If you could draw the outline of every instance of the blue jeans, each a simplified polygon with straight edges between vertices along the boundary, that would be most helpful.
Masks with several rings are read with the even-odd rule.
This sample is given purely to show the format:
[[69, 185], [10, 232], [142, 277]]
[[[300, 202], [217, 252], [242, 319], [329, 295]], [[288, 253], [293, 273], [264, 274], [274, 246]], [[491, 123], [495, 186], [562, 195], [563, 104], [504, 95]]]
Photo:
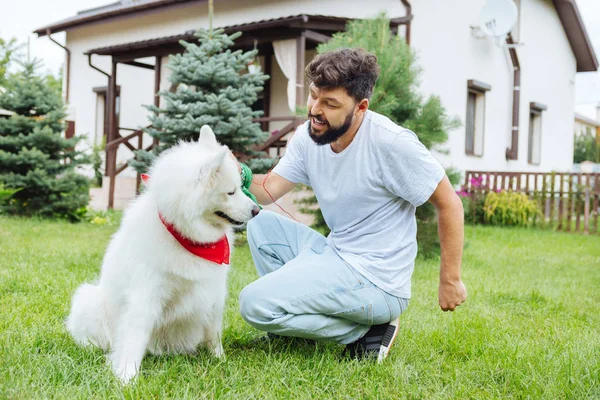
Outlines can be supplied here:
[[371, 325], [387, 323], [395, 319], [407, 308], [408, 299], [395, 297], [380, 289], [349, 265], [328, 246], [324, 236], [302, 224], [263, 209], [248, 225], [247, 234], [252, 256], [260, 278], [247, 286], [241, 291], [239, 300], [242, 317], [252, 326], [260, 330], [280, 335], [330, 341], [345, 344], [358, 340], [368, 331]]

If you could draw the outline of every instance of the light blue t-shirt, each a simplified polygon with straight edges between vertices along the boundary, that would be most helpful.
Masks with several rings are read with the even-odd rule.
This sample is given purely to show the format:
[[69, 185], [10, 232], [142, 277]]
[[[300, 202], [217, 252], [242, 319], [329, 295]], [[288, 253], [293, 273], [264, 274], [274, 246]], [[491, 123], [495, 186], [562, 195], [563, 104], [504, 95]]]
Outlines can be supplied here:
[[411, 293], [411, 277], [417, 252], [415, 209], [428, 200], [446, 173], [440, 164], [420, 142], [414, 133], [397, 125], [386, 117], [368, 110], [359, 129], [350, 145], [340, 153], [334, 153], [329, 145], [318, 146], [308, 135], [309, 121], [299, 127], [288, 144], [284, 155], [273, 171], [289, 181], [311, 186], [316, 196], [324, 218], [331, 231], [326, 241], [344, 260], [381, 289], [395, 296], [409, 298]]

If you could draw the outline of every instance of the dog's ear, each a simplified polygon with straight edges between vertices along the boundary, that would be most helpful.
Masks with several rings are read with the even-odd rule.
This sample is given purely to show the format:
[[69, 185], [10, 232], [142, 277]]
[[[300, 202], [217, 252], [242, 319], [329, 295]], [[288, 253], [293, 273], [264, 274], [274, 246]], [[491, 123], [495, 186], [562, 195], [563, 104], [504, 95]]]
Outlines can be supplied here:
[[217, 141], [214, 133], [212, 129], [207, 125], [203, 125], [201, 128], [200, 133], [199, 140], [208, 144], [217, 144]]
[[224, 161], [225, 158], [229, 152], [228, 147], [221, 147], [216, 154], [201, 167], [200, 174], [200, 180], [204, 182], [207, 187], [214, 187], [219, 174], [219, 170]]

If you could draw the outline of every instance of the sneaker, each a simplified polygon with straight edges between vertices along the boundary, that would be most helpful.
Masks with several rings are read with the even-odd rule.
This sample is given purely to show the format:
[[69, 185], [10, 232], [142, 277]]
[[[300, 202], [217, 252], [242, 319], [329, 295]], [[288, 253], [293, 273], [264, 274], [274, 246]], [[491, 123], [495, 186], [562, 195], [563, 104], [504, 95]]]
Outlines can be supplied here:
[[399, 318], [388, 323], [379, 325], [373, 325], [363, 337], [352, 343], [346, 345], [345, 354], [351, 358], [375, 360], [380, 364], [388, 355], [391, 347], [397, 335], [399, 328]]

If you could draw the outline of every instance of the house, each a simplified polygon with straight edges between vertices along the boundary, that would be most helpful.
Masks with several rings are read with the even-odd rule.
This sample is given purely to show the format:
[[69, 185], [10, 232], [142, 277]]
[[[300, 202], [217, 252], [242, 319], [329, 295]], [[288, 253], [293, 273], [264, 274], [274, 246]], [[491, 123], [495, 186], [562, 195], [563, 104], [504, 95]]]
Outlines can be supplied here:
[[594, 118], [591, 118], [585, 115], [576, 112], [575, 117], [574, 130], [575, 136], [584, 135], [594, 135], [600, 139], [600, 121]]
[[[521, 171], [569, 171], [572, 165], [574, 121], [574, 79], [577, 72], [596, 71], [598, 63], [574, 0], [515, 0], [519, 17], [509, 37], [501, 43], [480, 34], [477, 15], [488, 0], [418, 0], [373, 0], [369, 2], [322, 0], [317, 4], [307, 0], [221, 0], [214, 3], [214, 27], [225, 27], [227, 32], [244, 32], [236, 44], [241, 49], [258, 48], [262, 67], [271, 76], [258, 106], [265, 111], [264, 128], [278, 133], [269, 140], [269, 145], [279, 146], [287, 133], [298, 123], [290, 109], [305, 104], [308, 84], [303, 75], [304, 66], [313, 58], [317, 45], [343, 29], [349, 19], [370, 17], [384, 11], [391, 20], [391, 28], [403, 36], [416, 51], [422, 68], [421, 89], [424, 94], [437, 94], [450, 115], [459, 117], [464, 126], [452, 132], [447, 146], [449, 154], [435, 154], [444, 165], [466, 170]], [[193, 29], [209, 26], [207, 0], [122, 0], [102, 7], [83, 11], [68, 19], [50, 24], [35, 31], [40, 37], [66, 31], [66, 76], [63, 89], [77, 134], [87, 134], [89, 145], [108, 142], [106, 172], [111, 176], [121, 172], [106, 191], [120, 193], [118, 186], [130, 184], [128, 197], [134, 193], [135, 175], [125, 166], [132, 149], [151, 146], [152, 141], [137, 129], [148, 124], [146, 104], [159, 104], [160, 99], [154, 96], [158, 89], [169, 90], [168, 55], [183, 51], [178, 40], [193, 40]], [[278, 63], [283, 53], [293, 61], [289, 63]]]
[[[595, 137], [597, 143], [600, 143], [600, 121], [596, 118], [591, 118], [589, 113], [584, 114], [577, 112], [575, 114], [575, 120], [574, 129], [575, 137], [583, 135], [590, 135]], [[574, 164], [572, 171], [575, 172], [596, 173], [600, 173], [600, 163], [595, 163], [591, 161], [585, 161], [580, 164]], [[593, 105], [597, 115], [600, 116], [600, 105]], [[578, 107], [578, 109], [587, 111], [584, 107]]]

